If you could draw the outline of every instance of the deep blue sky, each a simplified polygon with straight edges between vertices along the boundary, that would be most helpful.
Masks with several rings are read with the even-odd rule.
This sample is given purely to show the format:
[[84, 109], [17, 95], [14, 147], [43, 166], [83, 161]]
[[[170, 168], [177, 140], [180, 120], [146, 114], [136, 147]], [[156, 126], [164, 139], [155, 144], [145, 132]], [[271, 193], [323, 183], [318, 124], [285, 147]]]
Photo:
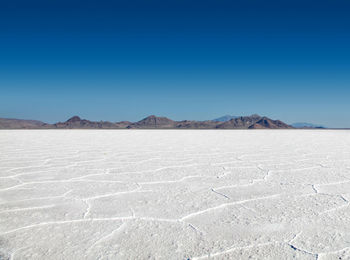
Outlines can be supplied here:
[[128, 120], [135, 121], [151, 114], [169, 117], [176, 120], [185, 119], [205, 120], [215, 118], [225, 114], [242, 115], [257, 113], [291, 123], [303, 121], [321, 124], [332, 127], [350, 127], [350, 0], [312, 1], [308, 0], [264, 1], [259, 0], [225, 1], [216, 0], [132, 1], [80, 1], [66, 0], [25, 1], [9, 0], [0, 2], [0, 117], [37, 119], [49, 122], [62, 121], [75, 114], [91, 120]]

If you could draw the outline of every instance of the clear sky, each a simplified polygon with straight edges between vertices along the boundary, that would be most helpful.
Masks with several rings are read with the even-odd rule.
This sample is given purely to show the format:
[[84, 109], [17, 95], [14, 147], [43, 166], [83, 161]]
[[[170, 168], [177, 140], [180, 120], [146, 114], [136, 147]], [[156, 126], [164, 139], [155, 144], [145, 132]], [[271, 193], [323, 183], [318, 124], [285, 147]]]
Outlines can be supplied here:
[[8, 0], [0, 2], [0, 117], [34, 119], [50, 122], [62, 121], [76, 114], [91, 120], [135, 121], [151, 114], [166, 116], [175, 120], [188, 119], [200, 120], [211, 119], [227, 114], [238, 115], [261, 114], [290, 123], [297, 122], [319, 123], [331, 127], [350, 127], [350, 1], [346, 0], [282, 0], [275, 1], [247, 0], [196, 0], [92, 1], [57, 0], [29, 1]]

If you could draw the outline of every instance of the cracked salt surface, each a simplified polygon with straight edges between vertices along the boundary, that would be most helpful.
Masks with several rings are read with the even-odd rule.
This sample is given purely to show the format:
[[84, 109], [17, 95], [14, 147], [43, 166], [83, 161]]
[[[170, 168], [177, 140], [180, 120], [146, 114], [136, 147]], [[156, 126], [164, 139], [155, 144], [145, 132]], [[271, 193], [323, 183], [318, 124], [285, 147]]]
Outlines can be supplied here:
[[5, 130], [0, 132], [0, 259], [296, 259], [350, 259], [350, 131], [316, 130], [261, 130], [257, 131], [235, 130], [200, 131], [192, 130], [140, 130], [136, 131], [96, 130]]

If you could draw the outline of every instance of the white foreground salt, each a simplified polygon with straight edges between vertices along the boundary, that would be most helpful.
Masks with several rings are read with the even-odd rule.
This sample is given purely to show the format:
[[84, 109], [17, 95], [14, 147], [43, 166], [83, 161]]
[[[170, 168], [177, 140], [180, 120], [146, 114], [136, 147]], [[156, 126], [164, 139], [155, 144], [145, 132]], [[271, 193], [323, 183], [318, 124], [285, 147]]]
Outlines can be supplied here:
[[350, 131], [311, 130], [131, 130], [0, 130], [0, 259], [219, 259], [350, 259]]

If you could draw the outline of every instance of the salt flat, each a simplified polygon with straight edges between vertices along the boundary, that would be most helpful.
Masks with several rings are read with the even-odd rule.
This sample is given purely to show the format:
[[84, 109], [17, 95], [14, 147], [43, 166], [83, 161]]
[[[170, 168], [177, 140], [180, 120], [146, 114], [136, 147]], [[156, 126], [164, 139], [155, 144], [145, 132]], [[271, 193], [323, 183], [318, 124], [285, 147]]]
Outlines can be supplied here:
[[350, 259], [350, 131], [313, 130], [90, 130], [0, 130], [0, 259], [249, 259]]

